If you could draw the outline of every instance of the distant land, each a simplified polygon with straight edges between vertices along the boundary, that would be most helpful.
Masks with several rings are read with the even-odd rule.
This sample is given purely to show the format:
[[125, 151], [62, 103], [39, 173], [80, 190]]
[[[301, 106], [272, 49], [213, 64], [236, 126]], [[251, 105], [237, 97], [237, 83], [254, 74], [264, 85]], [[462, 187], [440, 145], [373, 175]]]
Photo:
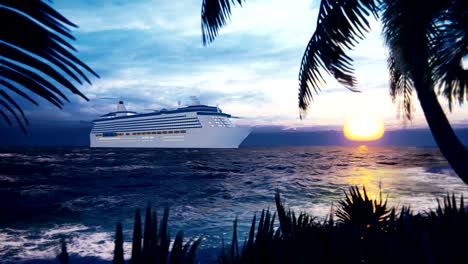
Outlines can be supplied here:
[[[335, 129], [319, 130], [314, 130], [314, 128], [303, 128], [296, 130], [286, 129], [280, 126], [261, 126], [255, 128], [253, 131], [242, 144], [241, 147], [254, 146], [347, 146], [360, 145], [364, 144], [370, 146], [404, 146], [427, 147], [436, 147], [433, 137], [428, 129], [403, 129], [387, 131], [381, 139], [373, 142], [354, 142], [346, 139], [341, 131]], [[70, 122], [71, 123], [49, 124], [35, 124], [28, 128], [28, 135], [24, 135], [17, 127], [11, 127], [4, 125], [0, 125], [0, 146], [89, 146], [89, 132], [92, 126], [88, 123], [84, 123]], [[455, 129], [456, 133], [465, 145], [468, 145], [468, 128], [459, 128]]]

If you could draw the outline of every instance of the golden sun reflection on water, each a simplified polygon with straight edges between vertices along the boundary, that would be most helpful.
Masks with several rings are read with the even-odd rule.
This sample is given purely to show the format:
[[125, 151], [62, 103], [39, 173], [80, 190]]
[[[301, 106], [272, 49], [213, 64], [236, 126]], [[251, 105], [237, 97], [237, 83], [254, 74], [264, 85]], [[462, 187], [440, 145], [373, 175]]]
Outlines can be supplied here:
[[368, 149], [369, 148], [365, 145], [361, 145], [357, 148], [361, 151], [367, 151]]
[[[351, 166], [347, 172], [347, 175], [343, 178], [344, 182], [343, 183], [350, 186], [357, 186], [361, 191], [364, 186], [369, 198], [375, 199], [379, 198], [381, 192], [384, 196], [386, 196], [392, 188], [392, 183], [393, 177], [388, 177], [389, 174], [392, 174], [393, 171], [379, 168], [372, 168], [360, 166]], [[360, 157], [368, 163], [371, 159], [368, 147], [365, 145], [361, 145], [356, 147], [354, 151], [356, 156]]]
[[355, 168], [350, 171], [350, 176], [346, 177], [346, 184], [353, 186], [358, 186], [361, 190], [364, 186], [369, 198], [378, 198], [380, 191], [385, 191], [381, 189], [383, 188], [380, 174], [384, 171], [375, 170], [371, 170], [364, 168]]

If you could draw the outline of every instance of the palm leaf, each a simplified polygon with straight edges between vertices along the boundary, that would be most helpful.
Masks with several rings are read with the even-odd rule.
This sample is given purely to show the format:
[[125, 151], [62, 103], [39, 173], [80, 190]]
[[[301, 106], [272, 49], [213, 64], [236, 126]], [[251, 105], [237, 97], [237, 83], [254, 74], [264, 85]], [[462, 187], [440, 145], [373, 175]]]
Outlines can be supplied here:
[[[0, 114], [5, 117], [5, 109], [15, 117], [16, 121], [25, 132], [24, 126], [29, 124], [21, 108], [15, 101], [12, 95], [15, 94], [26, 99], [37, 106], [37, 103], [30, 95], [38, 96], [61, 108], [64, 101], [69, 101], [63, 91], [65, 89], [87, 100], [86, 96], [79, 91], [77, 85], [68, 80], [72, 80], [80, 85], [85, 81], [91, 84], [87, 75], [90, 74], [99, 77], [93, 70], [74, 55], [77, 50], [68, 42], [74, 39], [68, 27], [77, 27], [42, 0], [24, 0], [20, 1], [10, 0], [1, 0], [2, 7], [1, 12], [2, 21], [8, 21], [8, 26], [3, 27], [0, 33], [2, 44], [0, 55], [3, 59], [0, 68], [0, 87], [4, 90], [0, 96], [5, 99], [2, 104], [3, 108], [0, 108]], [[17, 116], [23, 117], [22, 122]]]
[[399, 114], [401, 109], [404, 112], [406, 119], [411, 120], [412, 118], [413, 107], [412, 102], [413, 88], [413, 84], [410, 78], [405, 74], [403, 74], [398, 63], [398, 61], [395, 57], [391, 51], [388, 59], [388, 66], [390, 74], [390, 95], [394, 104], [398, 98], [402, 98], [402, 102], [399, 102], [398, 109]]
[[344, 51], [351, 49], [364, 37], [364, 33], [370, 30], [370, 26], [367, 17], [372, 14], [376, 19], [378, 15], [376, 3], [372, 0], [346, 0], [340, 1], [326, 0], [322, 0], [320, 6], [317, 22], [316, 30], [308, 44], [302, 59], [299, 75], [299, 107], [301, 111], [301, 118], [304, 116], [310, 103], [313, 99], [313, 92], [318, 93], [325, 80], [322, 74], [322, 70], [334, 76], [336, 80], [352, 91], [358, 91], [354, 89], [356, 82], [352, 65], [353, 60]]
[[[407, 118], [411, 120], [411, 94], [415, 86], [412, 80], [419, 76], [432, 83], [438, 83], [439, 91], [448, 99], [450, 110], [454, 97], [462, 104], [468, 87], [468, 72], [462, 68], [461, 61], [467, 52], [468, 42], [468, 21], [466, 14], [468, 7], [465, 1], [456, 0], [426, 1], [398, 1], [384, 0], [381, 7], [383, 11], [382, 18], [385, 41], [390, 51], [389, 66], [391, 78], [390, 86], [391, 94], [393, 101], [399, 94], [403, 96], [403, 108]], [[419, 8], [424, 3], [425, 9]], [[428, 62], [428, 67], [424, 66]]]
[[201, 14], [202, 20], [201, 24], [202, 30], [202, 39], [204, 45], [213, 41], [216, 37], [221, 27], [223, 27], [228, 21], [231, 14], [231, 6], [235, 6], [236, 2], [240, 5], [242, 5], [242, 0], [203, 0]]
[[468, 54], [468, 2], [460, 0], [455, 0], [451, 1], [440, 1], [447, 2], [448, 6], [441, 6], [441, 10], [433, 25], [435, 33], [432, 36], [431, 40], [432, 53], [433, 57], [431, 60], [434, 71], [434, 76], [435, 80], [438, 84], [439, 92], [443, 94], [448, 101], [450, 110], [452, 110], [453, 101], [456, 100], [461, 105], [465, 100], [468, 87], [468, 70], [462, 68], [462, 58]]

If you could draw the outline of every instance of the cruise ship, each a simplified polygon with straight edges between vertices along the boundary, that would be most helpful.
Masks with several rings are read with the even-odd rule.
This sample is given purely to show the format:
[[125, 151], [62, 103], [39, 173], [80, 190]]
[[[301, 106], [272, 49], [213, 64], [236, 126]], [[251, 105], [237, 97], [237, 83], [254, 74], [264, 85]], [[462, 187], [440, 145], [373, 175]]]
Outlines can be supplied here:
[[217, 107], [201, 105], [198, 100], [192, 98], [192, 105], [182, 107], [172, 110], [163, 109], [156, 111], [145, 113], [138, 113], [126, 110], [123, 101], [119, 101], [117, 111], [106, 114], [93, 121], [93, 127], [90, 133], [90, 147], [95, 148], [238, 148], [241, 143], [251, 133], [251, 128], [237, 126], [231, 122], [232, 116], [223, 112]]

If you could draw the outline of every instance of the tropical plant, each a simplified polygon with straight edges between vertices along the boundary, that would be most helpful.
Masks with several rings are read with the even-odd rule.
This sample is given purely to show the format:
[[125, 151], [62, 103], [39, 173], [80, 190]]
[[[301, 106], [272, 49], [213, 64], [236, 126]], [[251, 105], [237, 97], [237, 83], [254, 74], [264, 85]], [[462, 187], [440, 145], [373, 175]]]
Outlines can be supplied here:
[[[468, 2], [463, 0], [345, 0], [337, 1], [321, 0], [316, 29], [307, 46], [301, 62], [299, 74], [299, 107], [303, 118], [313, 98], [313, 93], [318, 93], [325, 82], [324, 73], [333, 75], [335, 79], [349, 89], [355, 91], [356, 87], [352, 58], [345, 53], [354, 48], [370, 29], [369, 16], [376, 18], [381, 17], [385, 42], [389, 50], [388, 63], [390, 74], [390, 93], [394, 101], [397, 96], [403, 96], [403, 107], [408, 119], [412, 118], [412, 92], [415, 90], [429, 127], [440, 150], [455, 171], [464, 182], [468, 184], [468, 152], [455, 134], [439, 103], [435, 89], [448, 100], [450, 111], [454, 100], [461, 104], [465, 101], [468, 84], [468, 70], [463, 68], [462, 60], [468, 53]], [[231, 14], [231, 9], [236, 3], [240, 5], [243, 0], [204, 0], [201, 8], [203, 44], [213, 41], [218, 34], [220, 28], [226, 24]]]
[[[254, 216], [248, 235], [242, 247], [238, 247], [237, 218], [234, 222], [231, 246], [222, 245], [220, 262], [228, 264], [235, 263], [386, 263], [467, 263], [468, 257], [463, 251], [468, 242], [468, 216], [465, 211], [462, 198], [458, 206], [453, 195], [445, 197], [443, 205], [439, 204], [438, 208], [425, 214], [413, 214], [408, 207], [403, 207], [398, 211], [395, 207], [389, 208], [382, 199], [370, 199], [363, 188], [362, 192], [356, 187], [351, 187], [345, 198], [339, 202], [340, 206], [335, 215], [340, 219], [335, 223], [330, 219], [320, 222], [315, 218], [303, 213], [297, 218], [291, 210], [286, 210], [277, 192], [275, 197], [276, 207], [279, 223], [275, 223], [275, 216], [269, 210], [263, 211], [257, 225], [257, 220]], [[378, 224], [368, 225], [376, 220]]]
[[363, 192], [361, 193], [358, 187], [350, 187], [349, 194], [345, 192], [345, 199], [340, 201], [340, 207], [336, 213], [337, 217], [342, 223], [349, 224], [357, 228], [370, 228], [373, 226], [381, 226], [384, 221], [388, 218], [390, 212], [387, 208], [387, 201], [382, 199], [381, 194], [379, 200], [373, 200], [368, 197], [365, 187], [363, 187]]
[[[135, 264], [155, 264], [159, 263], [164, 264], [168, 263], [173, 264], [189, 264], [194, 263], [196, 251], [201, 242], [201, 238], [183, 243], [183, 231], [178, 231], [171, 248], [170, 244], [171, 240], [168, 230], [168, 225], [169, 211], [166, 207], [158, 231], [158, 222], [156, 212], [152, 213], [149, 203], [146, 210], [145, 222], [142, 239], [142, 227], [140, 210], [136, 208], [133, 232], [132, 249], [130, 263]], [[119, 222], [117, 225], [115, 238], [114, 263], [124, 263], [122, 226]]]
[[65, 101], [70, 101], [63, 92], [68, 90], [87, 100], [86, 96], [79, 91], [77, 87], [85, 82], [91, 84], [87, 74], [99, 77], [91, 68], [81, 61], [73, 53], [77, 50], [68, 42], [75, 39], [68, 28], [76, 26], [45, 2], [41, 0], [0, 0], [0, 14], [3, 24], [0, 34], [0, 55], [1, 59], [0, 70], [0, 115], [10, 126], [15, 122], [11, 120], [12, 116], [25, 133], [25, 126], [29, 124], [25, 114], [15, 98], [22, 98], [38, 106], [35, 96], [46, 100], [61, 109]]

